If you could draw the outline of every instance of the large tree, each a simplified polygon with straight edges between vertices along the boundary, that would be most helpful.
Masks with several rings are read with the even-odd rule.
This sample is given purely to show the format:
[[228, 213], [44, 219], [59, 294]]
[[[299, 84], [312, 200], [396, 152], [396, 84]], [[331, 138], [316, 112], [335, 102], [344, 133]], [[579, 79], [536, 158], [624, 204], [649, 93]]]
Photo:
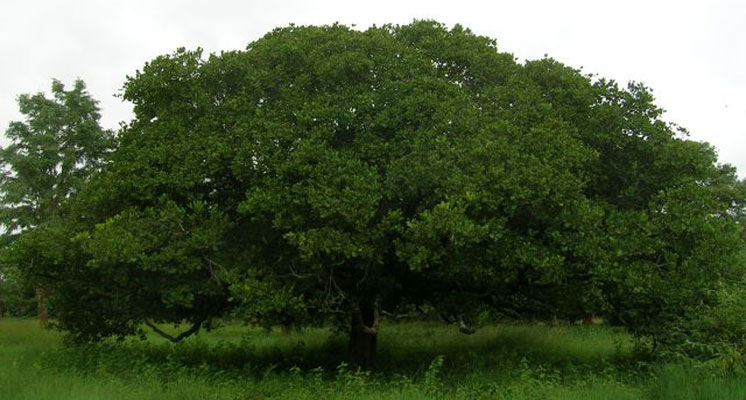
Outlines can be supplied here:
[[239, 309], [255, 317], [280, 320], [329, 318], [349, 328], [351, 365], [369, 368], [375, 355], [379, 310], [426, 304], [461, 319], [484, 309], [519, 318], [578, 317], [591, 313], [602, 314], [643, 334], [657, 334], [653, 326], [698, 303], [712, 301], [711, 289], [740, 273], [733, 267], [743, 243], [737, 218], [744, 198], [732, 168], [719, 166], [709, 145], [688, 141], [676, 127], [661, 120], [649, 90], [640, 84], [621, 89], [616, 83], [587, 76], [550, 59], [518, 64], [512, 55], [499, 52], [494, 41], [457, 26], [450, 30], [435, 22], [419, 21], [409, 25], [376, 27], [360, 32], [341, 26], [279, 28], [242, 50], [203, 57], [200, 51], [182, 50], [153, 60], [126, 82], [123, 97], [134, 104], [135, 118], [121, 133], [121, 145], [77, 205], [79, 226], [68, 269], [57, 269], [63, 327], [84, 339], [136, 333], [141, 323], [190, 321], [191, 327], [175, 340], [196, 331], [212, 318]]
[[[47, 225], [58, 224], [65, 215], [64, 208], [69, 199], [77, 193], [91, 173], [100, 168], [107, 153], [112, 149], [113, 135], [99, 125], [100, 114], [97, 103], [86, 90], [84, 81], [76, 80], [71, 90], [66, 90], [62, 82], [53, 79], [50, 99], [43, 93], [18, 96], [19, 110], [26, 120], [12, 122], [4, 134], [11, 143], [0, 150], [0, 225], [2, 226], [5, 268], [26, 269], [38, 269], [43, 261], [39, 254], [49, 250], [30, 240], [23, 241], [35, 249], [27, 248], [24, 256], [12, 253], [18, 246], [13, 247], [12, 242], [32, 230], [45, 229]], [[48, 292], [47, 284], [39, 287], [38, 313], [42, 324], [46, 323], [47, 316], [46, 299]]]

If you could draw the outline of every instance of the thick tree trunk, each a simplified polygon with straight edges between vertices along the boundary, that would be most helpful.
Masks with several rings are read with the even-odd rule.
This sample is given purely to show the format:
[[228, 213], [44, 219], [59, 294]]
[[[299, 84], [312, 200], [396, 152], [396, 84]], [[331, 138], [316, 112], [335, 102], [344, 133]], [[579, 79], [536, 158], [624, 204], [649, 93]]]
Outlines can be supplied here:
[[48, 321], [49, 317], [47, 305], [47, 299], [49, 295], [49, 288], [42, 287], [37, 290], [37, 310], [38, 318], [39, 322], [42, 327], [46, 327], [48, 325]]
[[349, 358], [349, 364], [352, 369], [370, 370], [374, 367], [377, 348], [377, 338], [379, 318], [378, 311], [373, 302], [360, 302], [359, 309], [354, 311], [351, 320], [348, 354]]
[[291, 329], [293, 320], [290, 316], [286, 315], [282, 315], [280, 321], [280, 331], [282, 335], [288, 335]]

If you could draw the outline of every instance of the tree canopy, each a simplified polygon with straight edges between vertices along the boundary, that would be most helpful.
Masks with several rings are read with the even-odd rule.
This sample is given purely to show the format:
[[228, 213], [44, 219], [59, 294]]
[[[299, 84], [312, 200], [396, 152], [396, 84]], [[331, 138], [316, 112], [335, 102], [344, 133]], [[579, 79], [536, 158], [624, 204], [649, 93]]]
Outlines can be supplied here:
[[113, 147], [113, 133], [103, 129], [99, 124], [100, 115], [97, 103], [87, 92], [83, 81], [76, 80], [71, 90], [66, 90], [62, 82], [53, 79], [50, 99], [42, 93], [18, 96], [19, 110], [26, 120], [12, 122], [5, 133], [11, 144], [0, 149], [0, 222], [4, 249], [0, 266], [0, 280], [4, 269], [16, 269], [21, 268], [27, 272], [27, 282], [37, 282], [41, 288], [39, 292], [39, 313], [42, 323], [46, 323], [46, 279], [41, 278], [37, 273], [48, 274], [47, 269], [54, 269], [60, 260], [60, 246], [47, 247], [46, 232], [54, 226], [65, 224], [66, 209], [71, 198], [79, 192], [89, 176], [101, 167], [106, 156]]
[[377, 311], [424, 305], [463, 319], [482, 311], [513, 318], [578, 318], [592, 313], [629, 327], [637, 334], [658, 337], [695, 308], [718, 302], [714, 290], [740, 278], [743, 237], [740, 222], [744, 193], [732, 167], [719, 165], [713, 147], [686, 139], [686, 131], [664, 121], [649, 89], [639, 83], [621, 87], [613, 81], [585, 75], [550, 58], [520, 63], [510, 54], [499, 52], [495, 41], [455, 25], [452, 29], [428, 20], [407, 25], [375, 27], [360, 32], [341, 25], [278, 28], [241, 50], [203, 56], [201, 51], [180, 50], [150, 61], [124, 84], [124, 98], [134, 105], [135, 118], [119, 132], [119, 147], [74, 203], [71, 221], [57, 233], [63, 246], [43, 273], [54, 286], [61, 327], [84, 339], [137, 333], [141, 323], [190, 321], [192, 333], [214, 318], [238, 311], [251, 318], [299, 323], [332, 319], [351, 326], [352, 346], [358, 331], [367, 337], [368, 354], [375, 349]]
[[18, 100], [20, 112], [26, 117], [25, 121], [12, 122], [4, 134], [12, 143], [0, 150], [0, 167], [2, 171], [0, 178], [0, 222], [8, 233], [38, 226], [60, 215], [61, 204], [78, 191], [87, 177], [100, 166], [105, 155], [112, 147], [112, 136], [99, 125], [100, 116], [96, 101], [85, 91], [85, 84], [80, 80], [76, 81], [72, 90], [66, 91], [62, 82], [53, 79], [51, 100], [42, 93], [32, 95], [21, 95]]

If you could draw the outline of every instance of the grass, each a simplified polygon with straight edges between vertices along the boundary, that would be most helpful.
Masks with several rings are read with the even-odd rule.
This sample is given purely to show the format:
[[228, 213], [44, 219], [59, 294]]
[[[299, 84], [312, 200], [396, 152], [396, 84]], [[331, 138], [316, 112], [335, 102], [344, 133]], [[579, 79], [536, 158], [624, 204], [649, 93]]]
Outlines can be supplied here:
[[202, 333], [175, 346], [151, 335], [144, 341], [109, 342], [81, 347], [65, 347], [55, 332], [40, 329], [34, 320], [0, 319], [0, 399], [272, 399], [483, 399], [746, 399], [746, 377], [716, 373], [709, 369], [683, 364], [655, 365], [642, 362], [633, 356], [629, 337], [622, 331], [606, 327], [520, 325], [499, 325], [484, 327], [473, 335], [462, 335], [452, 327], [426, 322], [382, 325], [379, 341], [379, 364], [375, 373], [354, 373], [344, 366], [345, 338], [331, 335], [329, 329], [309, 329], [284, 335], [230, 324], [208, 333]]

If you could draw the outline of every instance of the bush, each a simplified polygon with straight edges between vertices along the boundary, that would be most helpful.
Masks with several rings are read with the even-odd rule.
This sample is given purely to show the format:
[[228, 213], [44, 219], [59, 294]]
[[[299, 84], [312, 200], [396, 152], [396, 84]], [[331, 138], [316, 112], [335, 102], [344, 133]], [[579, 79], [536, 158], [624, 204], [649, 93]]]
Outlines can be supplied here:
[[746, 370], [746, 318], [746, 281], [722, 286], [713, 293], [716, 300], [714, 304], [707, 306], [703, 305], [690, 316], [683, 316], [667, 335], [661, 337], [662, 354], [676, 358], [690, 358], [716, 364], [727, 369]]
[[34, 291], [23, 287], [19, 283], [9, 280], [4, 280], [0, 279], [0, 317], [6, 316], [21, 317], [32, 316], [36, 314], [36, 300]]

